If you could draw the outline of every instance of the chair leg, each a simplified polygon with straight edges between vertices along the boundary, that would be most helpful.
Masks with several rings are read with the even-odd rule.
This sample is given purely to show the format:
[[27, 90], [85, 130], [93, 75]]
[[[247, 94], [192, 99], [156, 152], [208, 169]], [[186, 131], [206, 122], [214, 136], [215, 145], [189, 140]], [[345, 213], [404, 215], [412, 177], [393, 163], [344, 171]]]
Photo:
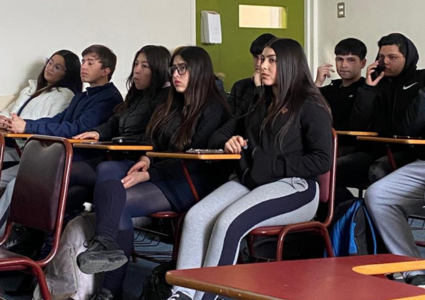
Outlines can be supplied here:
[[256, 237], [250, 234], [248, 234], [246, 238], [247, 244], [248, 249], [250, 257], [251, 256], [255, 256], [255, 249], [254, 245], [256, 238]]

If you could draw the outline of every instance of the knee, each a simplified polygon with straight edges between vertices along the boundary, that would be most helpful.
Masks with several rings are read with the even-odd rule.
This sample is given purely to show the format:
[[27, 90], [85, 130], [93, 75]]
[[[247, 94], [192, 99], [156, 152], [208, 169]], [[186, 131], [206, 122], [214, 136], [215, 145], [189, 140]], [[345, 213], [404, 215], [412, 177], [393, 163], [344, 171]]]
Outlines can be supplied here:
[[96, 174], [97, 176], [96, 181], [99, 182], [112, 179], [116, 179], [120, 180], [122, 178], [118, 178], [118, 174], [121, 172], [117, 172], [118, 168], [118, 163], [120, 162], [112, 161], [107, 161], [99, 164], [96, 168]]
[[372, 184], [373, 183], [378, 181], [387, 175], [392, 171], [387, 157], [382, 158], [384, 159], [379, 159], [372, 163], [369, 168], [369, 180]]
[[385, 203], [385, 201], [381, 201], [386, 197], [383, 197], [383, 195], [387, 189], [388, 187], [385, 186], [385, 182], [381, 180], [381, 181], [376, 182], [369, 187], [366, 191], [365, 196], [365, 201], [368, 208], [372, 211], [376, 210], [377, 208], [378, 207]]

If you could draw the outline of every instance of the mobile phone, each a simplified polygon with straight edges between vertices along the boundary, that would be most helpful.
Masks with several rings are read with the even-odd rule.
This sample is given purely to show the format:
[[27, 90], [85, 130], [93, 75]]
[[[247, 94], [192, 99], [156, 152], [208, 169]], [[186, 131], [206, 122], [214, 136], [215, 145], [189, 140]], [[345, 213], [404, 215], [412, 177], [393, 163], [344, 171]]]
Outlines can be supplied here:
[[409, 136], [393, 135], [393, 138], [400, 139], [422, 139], [422, 137]]
[[186, 153], [199, 154], [222, 154], [225, 152], [221, 149], [192, 149], [192, 148], [188, 150], [187, 149]]
[[114, 137], [116, 138], [112, 138], [111, 141], [113, 144], [117, 144], [130, 145], [138, 144], [138, 141], [136, 139], [128, 137]]
[[379, 59], [378, 62], [378, 64], [374, 70], [375, 70], [371, 75], [373, 80], [374, 80], [378, 77], [379, 77], [382, 72], [385, 71], [385, 64], [383, 59]]

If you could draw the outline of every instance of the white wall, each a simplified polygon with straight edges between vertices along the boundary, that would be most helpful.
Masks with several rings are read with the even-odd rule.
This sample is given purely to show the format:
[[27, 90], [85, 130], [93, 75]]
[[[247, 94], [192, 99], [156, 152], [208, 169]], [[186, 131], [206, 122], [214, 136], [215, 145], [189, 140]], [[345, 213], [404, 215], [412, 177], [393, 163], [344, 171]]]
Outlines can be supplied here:
[[16, 1], [0, 0], [0, 101], [10, 99], [10, 95], [16, 95], [26, 85], [29, 78], [36, 78], [42, 68], [45, 58], [60, 49], [68, 49], [80, 56], [83, 49], [92, 44], [103, 44], [111, 48], [118, 57], [117, 67], [112, 79], [122, 93], [126, 93], [125, 78], [130, 74], [132, 60], [136, 51], [146, 44], [159, 44], [171, 49], [181, 45], [195, 44], [195, 0], [43, 0], [22, 0]]
[[[330, 62], [334, 63], [334, 56], [333, 51], [336, 43], [342, 39], [349, 37], [354, 37], [363, 41], [366, 45], [368, 49], [367, 60], [367, 65], [373, 62], [376, 56], [378, 50], [377, 41], [383, 36], [393, 32], [397, 32], [402, 33], [412, 40], [418, 49], [419, 54], [424, 56], [419, 58], [418, 68], [425, 68], [425, 47], [424, 30], [425, 20], [423, 16], [425, 9], [425, 1], [421, 0], [407, 0], [403, 1], [397, 0], [306, 0], [306, 4], [318, 9], [306, 16], [310, 19], [305, 21], [312, 23], [317, 22], [317, 32], [316, 36], [310, 38], [310, 48], [317, 49], [317, 57], [309, 56], [311, 67], [313, 71], [321, 64], [325, 62]], [[346, 10], [346, 18], [337, 18], [337, 2], [345, 2]], [[336, 72], [333, 78], [338, 78]], [[317, 74], [314, 72], [314, 79]]]

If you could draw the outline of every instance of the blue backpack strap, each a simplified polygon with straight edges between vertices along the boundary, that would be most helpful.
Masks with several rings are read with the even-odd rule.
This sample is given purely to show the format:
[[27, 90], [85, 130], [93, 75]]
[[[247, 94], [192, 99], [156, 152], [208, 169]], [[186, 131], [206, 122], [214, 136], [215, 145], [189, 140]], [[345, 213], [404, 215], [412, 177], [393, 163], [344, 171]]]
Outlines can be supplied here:
[[371, 235], [373, 242], [373, 254], [377, 254], [377, 241], [375, 229], [375, 226], [369, 212], [368, 211], [364, 201], [362, 198], [362, 207], [368, 223], [370, 230]]

